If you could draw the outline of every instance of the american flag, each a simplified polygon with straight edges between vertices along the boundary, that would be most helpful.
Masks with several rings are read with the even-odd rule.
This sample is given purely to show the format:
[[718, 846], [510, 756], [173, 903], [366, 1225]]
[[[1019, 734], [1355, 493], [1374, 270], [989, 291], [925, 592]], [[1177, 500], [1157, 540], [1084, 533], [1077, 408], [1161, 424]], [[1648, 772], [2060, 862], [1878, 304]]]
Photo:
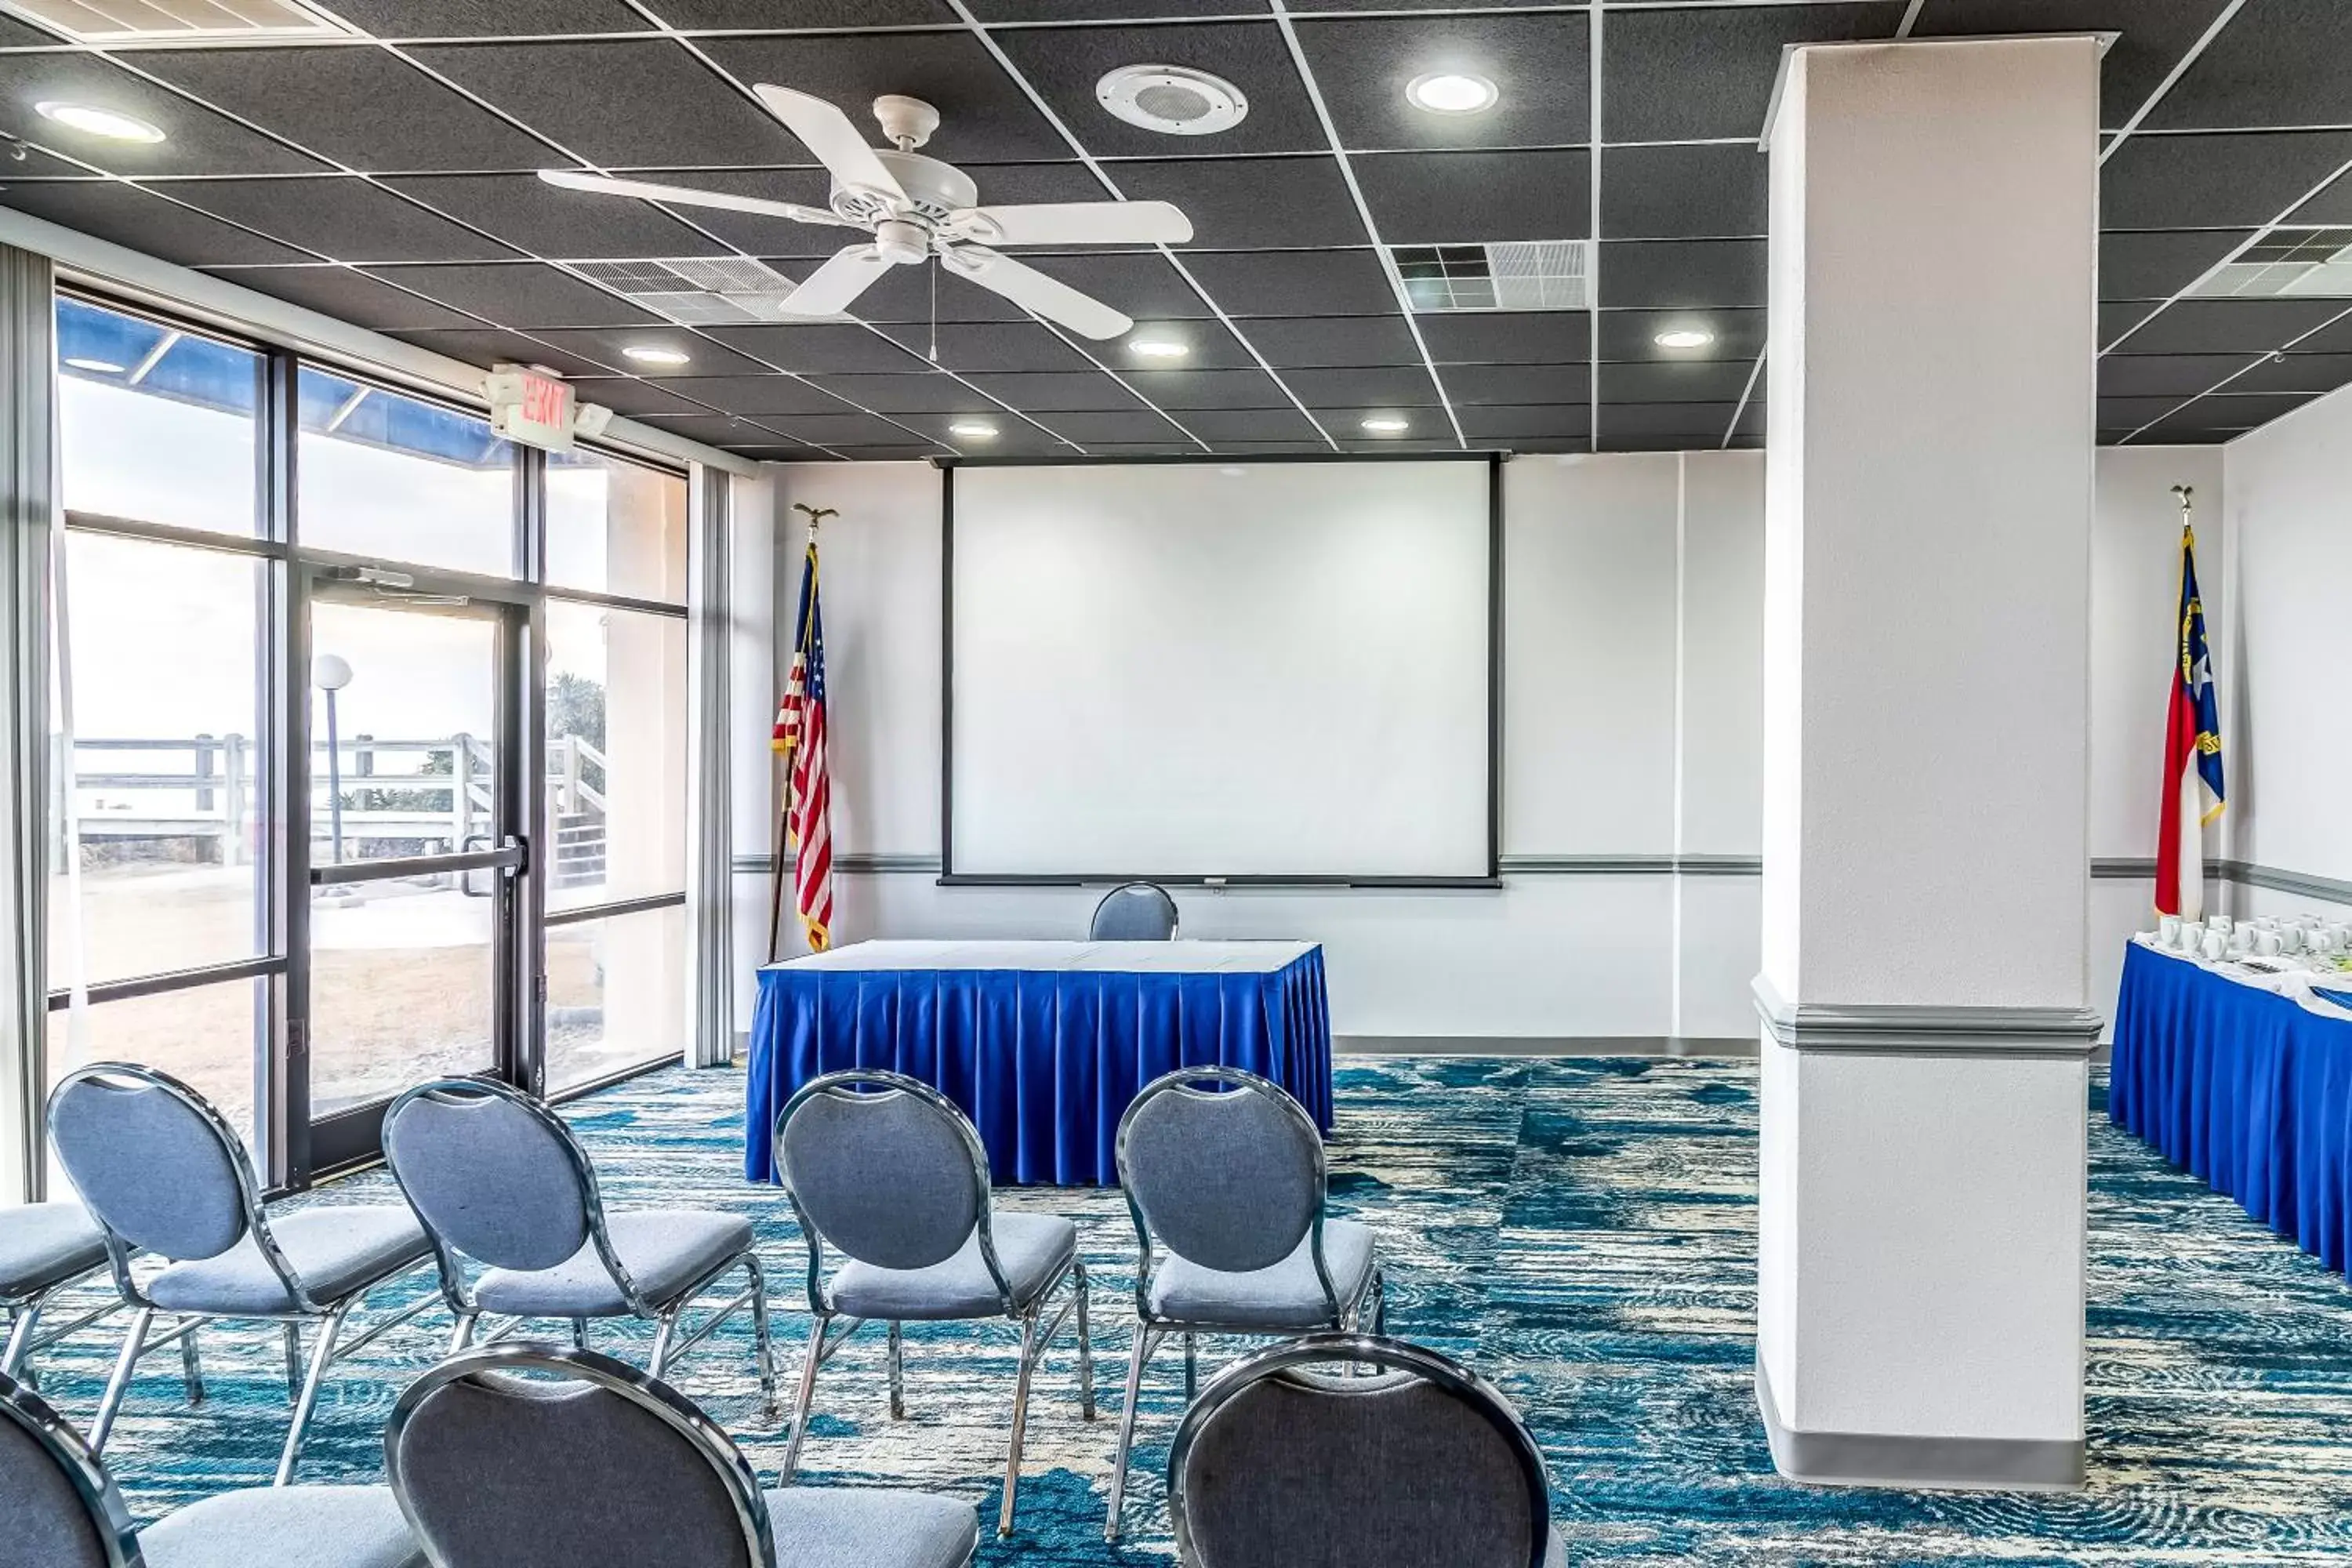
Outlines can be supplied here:
[[812, 530], [801, 584], [793, 654], [772, 741], [772, 748], [786, 754], [790, 793], [787, 807], [787, 845], [793, 854], [794, 901], [811, 952], [823, 952], [829, 946], [833, 911], [824, 658], [819, 604], [817, 545]]
[[2210, 654], [2193, 557], [2194, 537], [2188, 515], [2188, 494], [2182, 490], [2183, 517], [2177, 630], [2168, 704], [2159, 826], [2156, 904], [2158, 912], [2201, 920], [2203, 882], [2202, 827], [2222, 813], [2225, 797], [2224, 768]]

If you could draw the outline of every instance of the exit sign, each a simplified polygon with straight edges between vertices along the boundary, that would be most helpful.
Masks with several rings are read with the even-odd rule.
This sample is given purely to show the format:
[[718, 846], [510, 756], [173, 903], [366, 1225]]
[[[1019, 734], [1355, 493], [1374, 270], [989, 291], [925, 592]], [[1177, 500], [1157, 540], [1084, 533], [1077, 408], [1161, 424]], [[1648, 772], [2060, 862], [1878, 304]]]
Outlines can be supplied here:
[[517, 365], [499, 365], [486, 378], [485, 388], [495, 432], [511, 440], [551, 451], [569, 451], [573, 447], [574, 388], [556, 377]]

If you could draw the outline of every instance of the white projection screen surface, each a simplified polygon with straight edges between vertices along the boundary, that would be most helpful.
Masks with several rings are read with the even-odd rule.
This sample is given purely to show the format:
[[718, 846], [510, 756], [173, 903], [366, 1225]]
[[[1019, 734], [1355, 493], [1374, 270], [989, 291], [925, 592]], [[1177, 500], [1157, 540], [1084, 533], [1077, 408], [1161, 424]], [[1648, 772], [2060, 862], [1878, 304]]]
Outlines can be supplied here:
[[952, 469], [950, 873], [959, 876], [1472, 879], [1490, 876], [1490, 465], [1483, 461], [1399, 461], [971, 467]]

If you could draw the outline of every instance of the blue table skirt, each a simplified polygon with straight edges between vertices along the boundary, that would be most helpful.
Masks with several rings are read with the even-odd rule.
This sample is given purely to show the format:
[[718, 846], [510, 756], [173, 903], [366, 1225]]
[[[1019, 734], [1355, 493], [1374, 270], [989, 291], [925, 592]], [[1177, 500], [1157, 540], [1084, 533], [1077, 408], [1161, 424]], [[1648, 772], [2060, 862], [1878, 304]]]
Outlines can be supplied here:
[[2236, 1199], [2248, 1212], [2339, 1271], [2352, 1256], [2352, 1022], [2323, 1016], [2294, 1003], [2132, 943], [2126, 951], [2114, 1033], [2110, 1110], [2113, 1121], [2153, 1143], [2168, 1160]]
[[774, 1181], [772, 1139], [775, 1120], [794, 1091], [817, 1076], [853, 1068], [893, 1069], [937, 1087], [973, 1119], [988, 1152], [994, 1181], [1006, 1184], [1116, 1184], [1115, 1133], [1126, 1108], [1139, 1087], [1181, 1066], [1224, 1065], [1255, 1072], [1284, 1087], [1328, 1132], [1332, 1127], [1331, 1039], [1322, 953], [1318, 946], [1277, 971], [1252, 973], [1113, 973], [1038, 969], [856, 970], [780, 967], [762, 970], [750, 1042], [745, 1172], [753, 1182]]

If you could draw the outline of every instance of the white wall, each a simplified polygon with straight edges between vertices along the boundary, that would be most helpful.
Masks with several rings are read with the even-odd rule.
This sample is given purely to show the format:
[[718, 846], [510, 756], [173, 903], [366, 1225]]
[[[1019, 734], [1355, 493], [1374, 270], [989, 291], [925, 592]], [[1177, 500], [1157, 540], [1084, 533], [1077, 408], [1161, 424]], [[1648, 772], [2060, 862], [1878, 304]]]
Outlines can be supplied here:
[[[1177, 889], [1188, 934], [1312, 936], [1327, 943], [1336, 1028], [1357, 1037], [1753, 1037], [1748, 985], [1759, 964], [1759, 886], [1757, 877], [1600, 873], [1591, 858], [1757, 857], [1760, 852], [1762, 461], [1754, 452], [1519, 458], [1506, 466], [1504, 889], [1475, 893]], [[823, 534], [836, 849], [853, 862], [912, 868], [844, 872], [835, 884], [841, 941], [875, 935], [1066, 934], [1081, 931], [1099, 889], [939, 889], [940, 475], [923, 464], [814, 464], [776, 466], [778, 619], [788, 625], [803, 533], [792, 502], [839, 508]], [[2199, 487], [2209, 599], [2221, 598], [2220, 458], [2211, 447], [2102, 451], [2094, 551], [2093, 857], [2150, 858], [2178, 521], [2168, 487]], [[2111, 1006], [2121, 940], [2147, 919], [2148, 883], [2096, 879], [2091, 891], [2091, 1005]], [[1583, 871], [1530, 870], [1525, 862], [1581, 858]]]

